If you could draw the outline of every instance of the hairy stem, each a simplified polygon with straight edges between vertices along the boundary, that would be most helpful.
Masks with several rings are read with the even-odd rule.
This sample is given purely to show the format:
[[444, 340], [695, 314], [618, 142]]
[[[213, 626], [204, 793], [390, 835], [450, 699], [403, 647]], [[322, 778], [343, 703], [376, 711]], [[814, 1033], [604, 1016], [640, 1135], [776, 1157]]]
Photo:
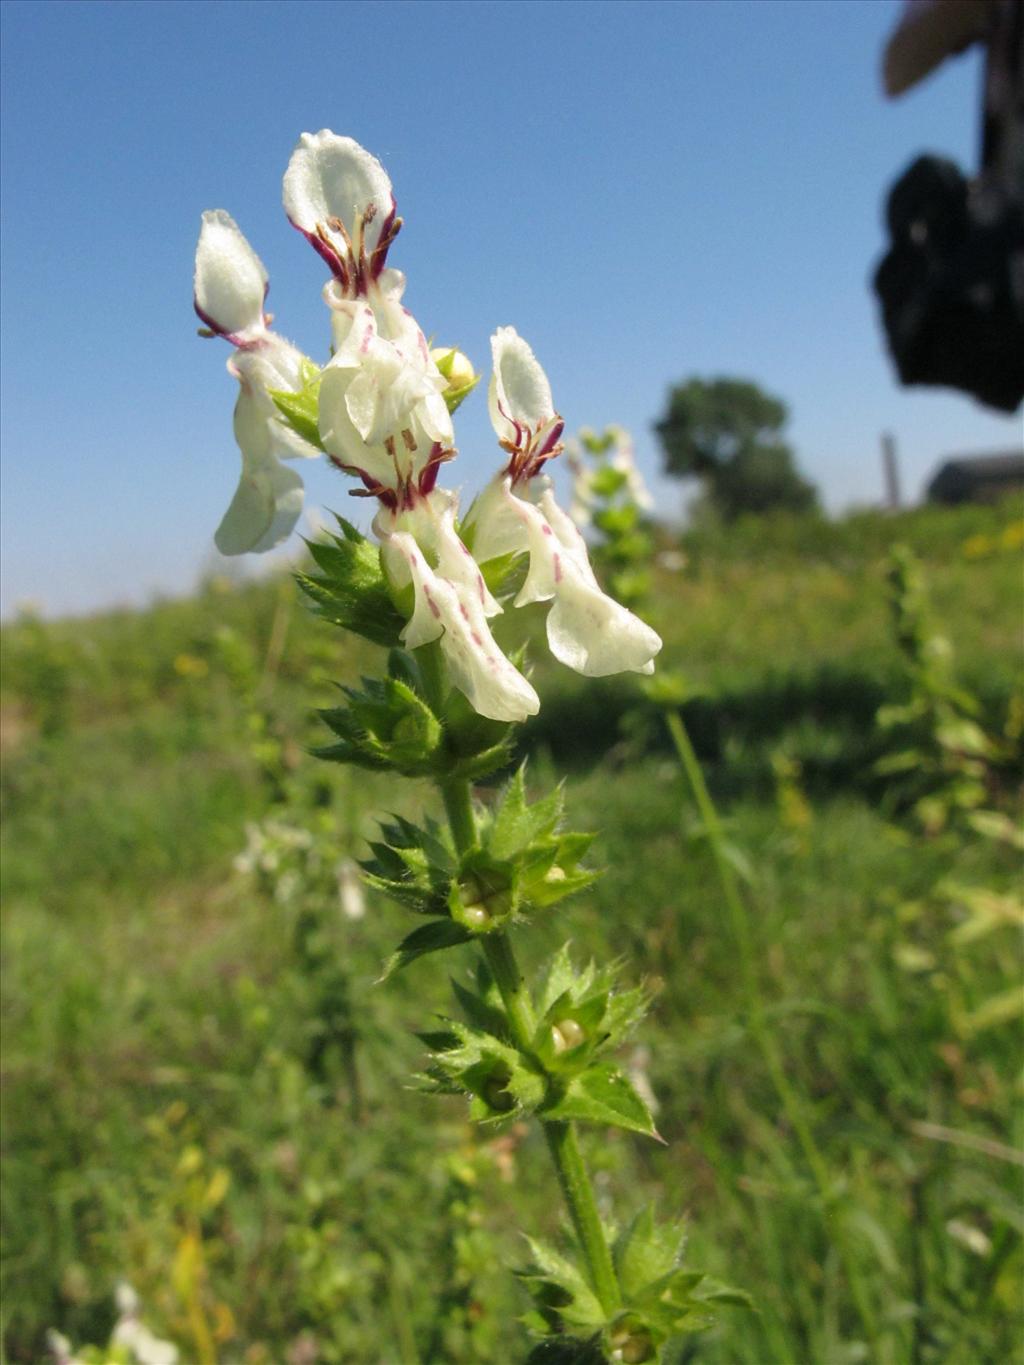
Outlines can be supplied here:
[[575, 1124], [569, 1122], [547, 1121], [542, 1126], [574, 1228], [584, 1253], [592, 1285], [606, 1314], [611, 1315], [621, 1304], [621, 1297], [612, 1259], [598, 1211], [592, 1184], [579, 1145]]
[[832, 1184], [826, 1163], [818, 1147], [796, 1088], [791, 1084], [773, 1034], [767, 1020], [756, 962], [754, 939], [749, 913], [726, 849], [725, 833], [716, 807], [705, 782], [703, 772], [679, 712], [666, 711], [666, 723], [697, 806], [720, 881], [736, 944], [746, 996], [750, 1003], [749, 1026], [786, 1116], [793, 1130], [815, 1182], [827, 1222], [832, 1224], [836, 1247], [843, 1262], [847, 1280], [866, 1335], [873, 1348], [877, 1342], [876, 1318], [840, 1220], [829, 1219], [829, 1207], [833, 1198]]
[[[565, 1201], [587, 1265], [590, 1282], [604, 1310], [610, 1315], [622, 1304], [610, 1250], [602, 1226], [593, 1189], [579, 1145], [574, 1123], [541, 1120]], [[535, 1021], [533, 1003], [516, 960], [511, 942], [504, 930], [482, 936], [481, 944], [487, 964], [505, 1005], [513, 1040], [518, 1048], [527, 1053], [532, 1049]], [[470, 786], [463, 778], [438, 782], [457, 851], [462, 854], [474, 847], [477, 838]]]

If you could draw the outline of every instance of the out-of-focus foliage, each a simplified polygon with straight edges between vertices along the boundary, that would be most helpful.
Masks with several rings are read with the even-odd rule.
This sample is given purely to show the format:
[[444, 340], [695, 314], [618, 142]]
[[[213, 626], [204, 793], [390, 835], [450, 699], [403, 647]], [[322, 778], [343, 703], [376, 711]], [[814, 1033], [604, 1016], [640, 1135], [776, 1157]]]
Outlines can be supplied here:
[[[365, 857], [377, 809], [423, 825], [414, 783], [397, 810], [385, 777], [313, 762], [305, 750], [324, 739], [310, 706], [337, 707], [331, 676], [354, 683], [372, 660], [303, 612], [289, 582], [208, 586], [193, 599], [79, 621], [18, 620], [3, 629], [4, 1345], [11, 1365], [41, 1360], [48, 1327], [77, 1344], [110, 1340], [118, 1280], [136, 1287], [151, 1331], [177, 1345], [182, 1360], [269, 1365], [526, 1361], [529, 1299], [506, 1274], [532, 1258], [513, 1226], [537, 1227], [539, 1249], [561, 1237], [536, 1137], [510, 1123], [482, 1144], [465, 1123], [464, 1100], [395, 1094], [429, 1059], [411, 1031], [427, 1012], [451, 1013], [449, 986], [415, 961], [380, 989], [374, 984], [407, 916], [374, 892], [354, 918], [347, 859]], [[880, 1360], [955, 1365], [1016, 1358], [1021, 1270], [1019, 1024], [1004, 996], [1020, 965], [1010, 898], [1020, 859], [1010, 843], [954, 822], [947, 836], [927, 837], [898, 811], [891, 780], [871, 767], [893, 744], [873, 723], [879, 705], [905, 705], [911, 690], [888, 610], [885, 560], [893, 542], [909, 543], [924, 562], [934, 621], [954, 647], [953, 683], [977, 697], [977, 723], [1001, 744], [1014, 732], [1020, 595], [1015, 508], [965, 508], [845, 519], [766, 518], [659, 540], [651, 603], [669, 667], [681, 667], [698, 694], [683, 708], [735, 845], [748, 855], [762, 985], [790, 1079], [800, 1087], [846, 1214], [860, 1275], [879, 1312]], [[568, 812], [574, 828], [600, 831], [605, 877], [573, 902], [579, 945], [644, 963], [652, 1006], [642, 1048], [623, 1053], [636, 1092], [655, 1101], [664, 1149], [640, 1137], [589, 1142], [599, 1181], [693, 1215], [687, 1259], [749, 1292], [758, 1312], [729, 1314], [687, 1346], [686, 1360], [721, 1365], [865, 1358], [847, 1284], [826, 1244], [769, 1079], [756, 1057], [706, 841], [666, 752], [622, 747], [617, 721], [638, 693], [596, 683], [584, 704], [574, 678], [538, 658], [546, 706], [527, 735], [540, 788], [552, 753], [576, 766]], [[1015, 783], [1000, 770], [981, 808], [1006, 821], [1019, 815]], [[567, 926], [555, 911], [536, 920], [537, 959], [561, 947]], [[471, 991], [470, 949], [451, 950], [453, 976]]]
[[808, 512], [817, 506], [817, 491], [797, 472], [792, 449], [782, 437], [789, 413], [784, 402], [748, 380], [725, 378], [706, 380], [694, 377], [674, 386], [669, 392], [666, 411], [655, 427], [664, 449], [666, 473], [678, 477], [696, 477], [703, 481], [705, 495], [711, 507], [728, 522], [744, 514], [760, 514], [772, 511]]

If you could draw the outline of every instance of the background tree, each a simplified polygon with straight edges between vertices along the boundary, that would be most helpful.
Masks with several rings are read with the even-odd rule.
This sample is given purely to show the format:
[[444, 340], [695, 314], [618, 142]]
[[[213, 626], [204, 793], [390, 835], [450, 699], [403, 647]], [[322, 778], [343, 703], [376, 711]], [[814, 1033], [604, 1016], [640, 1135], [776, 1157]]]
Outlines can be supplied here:
[[748, 380], [729, 378], [704, 379], [692, 378], [670, 389], [666, 414], [655, 426], [664, 450], [666, 474], [681, 477], [698, 477], [704, 482], [706, 499], [727, 520], [744, 513], [759, 513], [771, 510], [807, 511], [817, 506], [817, 490], [797, 471], [792, 450], [781, 436], [789, 415], [785, 403]]

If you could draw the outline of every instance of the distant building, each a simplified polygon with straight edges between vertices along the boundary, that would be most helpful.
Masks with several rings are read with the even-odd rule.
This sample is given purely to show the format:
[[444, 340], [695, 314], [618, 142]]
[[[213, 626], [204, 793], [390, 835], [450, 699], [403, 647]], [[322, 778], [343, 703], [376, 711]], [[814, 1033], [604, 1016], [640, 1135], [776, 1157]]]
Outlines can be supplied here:
[[1024, 452], [1001, 452], [993, 454], [956, 456], [945, 461], [933, 476], [926, 488], [926, 499], [933, 503], [956, 504], [966, 502], [994, 502], [1014, 492], [1024, 492]]

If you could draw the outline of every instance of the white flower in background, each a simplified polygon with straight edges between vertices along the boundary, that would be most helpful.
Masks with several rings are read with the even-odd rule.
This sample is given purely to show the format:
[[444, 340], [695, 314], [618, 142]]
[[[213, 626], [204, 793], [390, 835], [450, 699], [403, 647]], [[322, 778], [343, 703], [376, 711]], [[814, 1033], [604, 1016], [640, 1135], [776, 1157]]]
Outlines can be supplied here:
[[586, 676], [601, 676], [622, 671], [653, 672], [653, 659], [662, 645], [657, 633], [600, 590], [592, 570], [585, 542], [576, 526], [557, 504], [547, 478], [537, 478], [545, 462], [559, 453], [563, 422], [555, 411], [547, 378], [528, 345], [511, 327], [499, 329], [492, 339], [494, 367], [489, 396], [491, 418], [501, 446], [510, 456], [508, 465], [477, 499], [466, 517], [465, 530], [477, 562], [483, 563], [503, 555], [525, 551], [530, 557], [527, 578], [513, 605], [552, 601], [546, 624], [549, 646], [557, 659]]
[[177, 1365], [179, 1358], [178, 1350], [172, 1343], [160, 1340], [141, 1321], [139, 1315], [140, 1304], [138, 1296], [129, 1284], [122, 1282], [117, 1286], [116, 1299], [119, 1316], [111, 1337], [111, 1345], [126, 1348], [136, 1365]]
[[[140, 1302], [138, 1296], [129, 1284], [121, 1282], [117, 1287], [115, 1294], [118, 1316], [108, 1343], [109, 1358], [127, 1362], [131, 1365], [179, 1365], [179, 1350], [172, 1343], [159, 1339], [140, 1319]], [[85, 1357], [74, 1354], [69, 1339], [52, 1330], [47, 1333], [47, 1346], [55, 1365], [85, 1365], [85, 1360], [108, 1359], [108, 1351], [98, 1352], [95, 1347], [85, 1347]]]
[[572, 497], [569, 513], [576, 525], [583, 529], [591, 524], [596, 503], [595, 485], [601, 468], [608, 467], [622, 475], [627, 498], [643, 512], [653, 510], [654, 502], [636, 462], [632, 438], [625, 428], [615, 425], [607, 428], [602, 439], [589, 428], [583, 428], [578, 437], [566, 441], [566, 458], [573, 476]]
[[320, 452], [283, 422], [267, 390], [274, 389], [297, 391], [302, 387], [305, 358], [297, 348], [271, 331], [263, 307], [268, 285], [266, 269], [232, 218], [223, 210], [205, 211], [195, 258], [194, 307], [211, 334], [225, 338], [236, 348], [227, 366], [241, 386], [234, 414], [234, 434], [242, 454], [242, 472], [237, 491], [214, 537], [218, 548], [225, 555], [267, 551], [288, 536], [302, 511], [303, 480], [281, 460], [317, 456]]
[[565, 442], [565, 454], [572, 476], [572, 487], [569, 514], [574, 523], [582, 530], [591, 525], [596, 498], [593, 491], [594, 471], [590, 463], [586, 460], [580, 440], [574, 437]]
[[54, 1329], [49, 1329], [46, 1335], [46, 1344], [53, 1361], [53, 1365], [82, 1365], [80, 1359], [73, 1354], [73, 1350], [70, 1340]]
[[631, 501], [644, 512], [652, 511], [654, 507], [654, 500], [636, 463], [634, 442], [630, 434], [623, 426], [616, 425], [608, 429], [613, 435], [613, 452], [608, 462], [611, 468], [625, 476], [626, 486]]
[[347, 919], [356, 921], [365, 917], [366, 903], [361, 875], [357, 864], [351, 858], [345, 858], [338, 863], [336, 868], [339, 902], [342, 913]]

